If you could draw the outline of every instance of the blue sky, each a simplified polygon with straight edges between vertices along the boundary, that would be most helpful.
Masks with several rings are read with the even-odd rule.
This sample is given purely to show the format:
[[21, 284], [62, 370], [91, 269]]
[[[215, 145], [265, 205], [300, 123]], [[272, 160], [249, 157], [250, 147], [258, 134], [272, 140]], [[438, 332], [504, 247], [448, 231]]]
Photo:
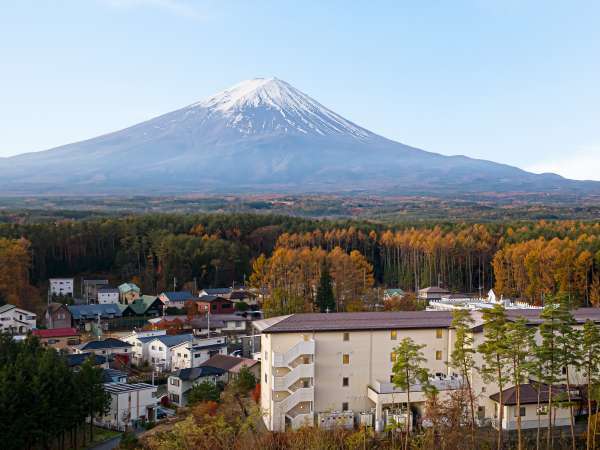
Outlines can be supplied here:
[[242, 80], [259, 76], [278, 76], [344, 116], [373, 131], [407, 144], [445, 154], [460, 154], [502, 162], [537, 171], [553, 171], [572, 178], [600, 179], [600, 2], [503, 0], [407, 1], [280, 1], [97, 0], [3, 0], [0, 6], [0, 156], [40, 150], [113, 131], [194, 102]]

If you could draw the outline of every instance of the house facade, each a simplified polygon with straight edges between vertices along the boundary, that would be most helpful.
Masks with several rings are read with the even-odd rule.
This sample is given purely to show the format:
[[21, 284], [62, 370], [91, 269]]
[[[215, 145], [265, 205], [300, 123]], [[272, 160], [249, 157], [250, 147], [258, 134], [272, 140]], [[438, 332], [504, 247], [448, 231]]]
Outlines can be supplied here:
[[172, 365], [173, 349], [183, 343], [191, 343], [193, 340], [193, 334], [183, 334], [181, 335], [169, 335], [141, 338], [141, 342], [148, 346], [147, 351], [147, 357], [146, 361], [158, 371], [172, 371]]
[[120, 293], [119, 289], [115, 288], [107, 287], [102, 287], [97, 289], [97, 304], [118, 304], [119, 302]]
[[11, 304], [6, 304], [0, 307], [0, 332], [16, 335], [24, 335], [35, 328], [36, 328], [36, 321], [37, 317], [35, 313], [26, 310]]
[[130, 334], [123, 337], [120, 339], [128, 343], [132, 346], [132, 362], [138, 365], [140, 365], [149, 360], [149, 348], [150, 338], [162, 336], [166, 336], [166, 330], [153, 330], [149, 331], [134, 331]]
[[176, 370], [197, 367], [215, 355], [227, 355], [227, 339], [223, 336], [203, 339], [196, 339], [182, 343], [172, 348], [172, 358], [171, 365], [172, 370]]
[[104, 389], [111, 397], [109, 410], [106, 414], [96, 419], [96, 424], [100, 426], [123, 431], [129, 429], [136, 428], [143, 423], [155, 420], [158, 403], [156, 395], [157, 387], [150, 384], [142, 383], [129, 384], [117, 382], [104, 384]]
[[433, 300], [440, 300], [441, 298], [450, 294], [448, 290], [438, 287], [429, 287], [418, 290], [418, 298], [422, 300], [432, 301]]
[[50, 295], [55, 296], [68, 296], [72, 297], [74, 293], [74, 278], [50, 278], [49, 281], [49, 287]]
[[36, 336], [40, 341], [40, 343], [44, 346], [53, 348], [57, 350], [65, 350], [80, 345], [81, 340], [79, 331], [77, 329], [68, 327], [68, 328], [37, 329], [32, 331], [32, 335]]
[[[431, 376], [430, 382], [437, 388], [442, 399], [463, 385], [463, 379], [447, 364], [455, 342], [451, 311], [415, 311], [407, 312], [296, 314], [257, 321], [255, 325], [261, 333], [261, 402], [267, 428], [276, 432], [305, 425], [324, 424], [337, 413], [362, 417], [379, 431], [383, 430], [391, 418], [404, 417], [414, 422], [423, 418], [426, 398], [424, 390], [418, 385], [411, 387], [411, 409], [409, 414], [405, 408], [407, 393], [392, 383], [392, 369], [394, 362], [394, 349], [403, 338], [410, 338], [416, 343], [424, 346], [422, 350]], [[499, 388], [493, 383], [484, 382], [477, 371], [473, 371], [470, 378], [472, 388], [477, 399], [476, 412], [481, 423], [488, 421], [497, 426], [498, 411], [494, 396]], [[473, 345], [476, 349], [484, 341], [481, 311], [472, 311], [474, 322], [472, 329]], [[508, 310], [509, 321], [524, 316], [532, 326], [539, 324], [539, 310]], [[584, 308], [574, 312], [577, 322], [581, 324], [588, 318], [600, 323], [600, 309]], [[482, 356], [476, 352], [474, 361], [479, 368], [484, 364]]]
[[97, 302], [98, 294], [98, 289], [109, 286], [109, 281], [106, 279], [84, 279], [82, 282], [82, 296], [84, 300], [87, 304], [91, 304]]
[[181, 369], [169, 377], [167, 383], [167, 390], [169, 400], [181, 407], [186, 406], [188, 402], [188, 393], [193, 386], [206, 382], [214, 384], [222, 380], [226, 372], [225, 370], [208, 366], [200, 367]]
[[53, 328], [70, 328], [72, 325], [72, 318], [71, 313], [66, 305], [59, 303], [50, 303], [47, 308], [45, 314], [44, 319], [46, 327], [50, 329]]
[[159, 296], [160, 299], [166, 307], [175, 307], [180, 309], [184, 309], [187, 302], [192, 301], [194, 302], [198, 299], [189, 291], [171, 291], [169, 292], [162, 292]]
[[234, 306], [233, 302], [220, 296], [206, 295], [196, 299], [197, 309], [199, 313], [224, 314], [230, 314], [234, 312]]

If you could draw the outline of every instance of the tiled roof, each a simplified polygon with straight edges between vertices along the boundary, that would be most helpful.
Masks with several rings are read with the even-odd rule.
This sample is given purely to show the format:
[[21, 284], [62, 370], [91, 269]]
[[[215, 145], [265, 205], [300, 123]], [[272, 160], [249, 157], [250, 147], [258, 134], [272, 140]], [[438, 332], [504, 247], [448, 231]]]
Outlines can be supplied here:
[[124, 293], [132, 291], [138, 292], [139, 294], [140, 290], [140, 289], [136, 284], [132, 283], [124, 283], [120, 285], [119, 284], [118, 288], [120, 292]]
[[93, 357], [94, 359], [94, 365], [99, 365], [104, 364], [107, 360], [105, 356], [99, 355], [95, 355], [90, 352], [86, 352], [88, 353], [69, 354], [65, 356], [68, 366], [71, 367], [78, 366], [84, 363], [88, 358]]
[[7, 312], [17, 307], [14, 305], [9, 304], [5, 304], [5, 305], [0, 306], [0, 314]]
[[193, 334], [182, 334], [180, 335], [167, 335], [150, 337], [140, 338], [139, 340], [143, 343], [149, 342], [155, 340], [159, 341], [168, 347], [172, 347], [180, 344], [187, 341], [191, 342], [193, 339]]
[[87, 305], [69, 305], [68, 307], [74, 319], [78, 320], [83, 318], [94, 319], [100, 314], [100, 316], [105, 318], [110, 316], [121, 317], [122, 312], [118, 304], [91, 304]]
[[163, 295], [167, 297], [170, 301], [182, 301], [193, 300], [197, 298], [189, 291], [178, 291], [174, 292], [173, 291], [169, 292], [164, 292], [160, 295]]
[[[538, 386], [540, 390], [539, 402], [543, 403], [548, 403], [549, 392], [548, 385], [535, 383], [528, 383], [520, 386], [520, 403], [524, 405], [527, 404], [537, 404], [538, 400]], [[504, 405], [517, 405], [517, 386], [502, 390], [503, 396], [502, 401]], [[553, 396], [566, 392], [564, 386], [554, 386], [552, 389]], [[499, 402], [499, 393], [495, 393], [489, 397], [496, 402]], [[572, 392], [571, 395], [572, 400], [579, 400], [579, 396], [576, 392]]]
[[56, 328], [52, 329], [37, 329], [32, 331], [32, 335], [42, 338], [65, 337], [75, 336], [79, 335], [78, 329], [73, 328]]
[[452, 312], [442, 311], [409, 311], [407, 312], [366, 312], [344, 313], [327, 313], [293, 314], [263, 329], [263, 333], [326, 331], [411, 329], [424, 328], [449, 328], [452, 321]]
[[193, 381], [199, 378], [207, 376], [222, 375], [227, 371], [219, 367], [206, 366], [182, 369], [176, 372], [173, 376], [178, 378], [184, 381]]
[[239, 366], [251, 367], [259, 362], [253, 359], [241, 358], [225, 355], [214, 355], [208, 360], [201, 364], [201, 366], [209, 366], [218, 368], [229, 371], [234, 370]]
[[79, 348], [83, 350], [88, 350], [110, 348], [126, 348], [131, 347], [131, 344], [114, 338], [109, 338], [102, 340], [96, 340], [92, 341], [82, 344]]

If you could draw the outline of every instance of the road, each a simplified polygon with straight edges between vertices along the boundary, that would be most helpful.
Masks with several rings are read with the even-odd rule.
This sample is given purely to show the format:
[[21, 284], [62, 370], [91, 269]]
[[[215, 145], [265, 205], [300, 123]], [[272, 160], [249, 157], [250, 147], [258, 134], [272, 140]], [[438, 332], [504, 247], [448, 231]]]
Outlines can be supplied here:
[[89, 450], [112, 450], [116, 448], [119, 444], [121, 439], [121, 435], [120, 435], [89, 448]]

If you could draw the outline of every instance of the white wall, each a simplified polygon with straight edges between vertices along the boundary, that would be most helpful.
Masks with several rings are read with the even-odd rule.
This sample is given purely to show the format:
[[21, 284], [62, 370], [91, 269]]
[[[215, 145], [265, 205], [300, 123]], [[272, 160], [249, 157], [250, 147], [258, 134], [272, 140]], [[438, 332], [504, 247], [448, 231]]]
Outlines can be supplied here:
[[99, 292], [98, 295], [98, 303], [101, 304], [115, 304], [119, 303], [119, 293], [117, 292], [111, 292], [107, 293]]
[[20, 308], [13, 308], [1, 314], [0, 315], [0, 331], [13, 333], [14, 334], [25, 334], [36, 327], [36, 314], [33, 313]]

